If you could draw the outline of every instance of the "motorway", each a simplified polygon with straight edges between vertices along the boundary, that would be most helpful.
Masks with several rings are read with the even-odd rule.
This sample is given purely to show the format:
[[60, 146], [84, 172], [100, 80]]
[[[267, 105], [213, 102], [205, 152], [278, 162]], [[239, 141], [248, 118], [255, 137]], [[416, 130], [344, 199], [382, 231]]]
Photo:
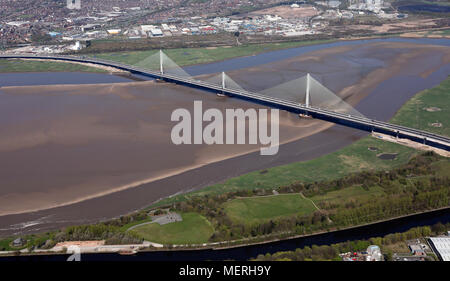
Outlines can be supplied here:
[[190, 77], [184, 77], [141, 68], [116, 62], [82, 56], [50, 55], [16, 54], [0, 54], [0, 58], [35, 59], [39, 59], [88, 63], [116, 68], [122, 70], [135, 74], [143, 75], [149, 77], [204, 90], [215, 93], [218, 93], [271, 107], [276, 108], [297, 114], [304, 114], [318, 119], [323, 120], [369, 132], [376, 132], [400, 138], [408, 139], [415, 142], [450, 151], [450, 138], [424, 131], [412, 128], [366, 118], [328, 110], [317, 107], [297, 103], [289, 101], [239, 89], [235, 89], [223, 88], [222, 86], [194, 79]]

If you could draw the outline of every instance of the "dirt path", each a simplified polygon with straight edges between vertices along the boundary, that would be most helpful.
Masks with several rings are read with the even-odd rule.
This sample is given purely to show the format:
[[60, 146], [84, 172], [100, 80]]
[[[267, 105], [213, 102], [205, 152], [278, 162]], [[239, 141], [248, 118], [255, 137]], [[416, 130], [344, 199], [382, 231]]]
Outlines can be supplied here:
[[304, 196], [302, 192], [300, 192], [300, 194], [302, 197], [303, 198], [310, 201], [318, 211], [321, 211], [321, 209], [315, 204], [313, 200], [308, 198]]

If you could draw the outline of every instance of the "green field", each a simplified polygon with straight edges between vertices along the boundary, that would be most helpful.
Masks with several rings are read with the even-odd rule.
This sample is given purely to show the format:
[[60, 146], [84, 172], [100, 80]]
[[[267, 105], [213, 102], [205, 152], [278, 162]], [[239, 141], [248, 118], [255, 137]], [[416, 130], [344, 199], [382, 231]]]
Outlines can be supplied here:
[[269, 196], [258, 197], [240, 198], [234, 199], [225, 203], [224, 205], [224, 209], [228, 217], [232, 220], [238, 223], [248, 224], [261, 223], [280, 217], [296, 214], [304, 215], [312, 213], [317, 210], [311, 201], [301, 196], [301, 195], [297, 193], [295, 194], [284, 194]]
[[138, 227], [130, 231], [137, 234], [144, 239], [153, 242], [164, 244], [198, 244], [207, 242], [213, 233], [214, 229], [207, 219], [199, 214], [195, 213], [183, 213], [182, 215], [183, 221], [160, 225], [156, 223], [149, 224]]
[[99, 68], [86, 66], [86, 65], [77, 64], [60, 62], [40, 61], [21, 60], [13, 59], [0, 59], [0, 73], [21, 72], [89, 72], [106, 73], [107, 71]]
[[367, 190], [360, 186], [353, 186], [334, 191], [331, 191], [321, 195], [314, 196], [309, 199], [313, 200], [317, 204], [324, 202], [340, 205], [342, 205], [349, 201], [353, 201], [361, 203], [362, 202], [366, 202], [373, 199], [374, 197], [379, 196], [385, 195], [385, 193], [381, 187], [377, 186], [368, 188]]
[[443, 176], [449, 176], [450, 170], [450, 161], [442, 160], [443, 161], [438, 161], [440, 162], [433, 163], [433, 167], [438, 175]]
[[[387, 142], [368, 136], [338, 151], [308, 161], [298, 162], [276, 167], [270, 168], [264, 171], [257, 171], [227, 180], [223, 183], [213, 185], [191, 193], [178, 195], [170, 198], [165, 199], [152, 206], [158, 206], [174, 202], [186, 200], [193, 196], [224, 193], [229, 191], [244, 190], [259, 188], [269, 189], [294, 183], [295, 182], [302, 182], [306, 183], [318, 181], [336, 179], [348, 174], [366, 170], [371, 170], [390, 169], [405, 163], [414, 155], [419, 152], [415, 150], [398, 144]], [[398, 153], [397, 158], [393, 160], [381, 160], [376, 156], [380, 153]], [[370, 151], [368, 147], [376, 147], [378, 151]]]
[[[403, 125], [420, 129], [446, 136], [450, 136], [450, 78], [448, 78], [438, 86], [421, 92], [408, 101], [398, 112], [395, 117], [391, 119], [392, 123]], [[436, 127], [431, 124], [438, 123], [442, 126], [440, 127]]]
[[450, 29], [444, 29], [442, 30], [432, 30], [425, 32], [426, 36], [435, 35], [439, 35], [443, 36], [450, 35]]
[[11, 238], [6, 239], [0, 240], [0, 251], [13, 250], [17, 250], [12, 247], [11, 246], [11, 242], [15, 239]]

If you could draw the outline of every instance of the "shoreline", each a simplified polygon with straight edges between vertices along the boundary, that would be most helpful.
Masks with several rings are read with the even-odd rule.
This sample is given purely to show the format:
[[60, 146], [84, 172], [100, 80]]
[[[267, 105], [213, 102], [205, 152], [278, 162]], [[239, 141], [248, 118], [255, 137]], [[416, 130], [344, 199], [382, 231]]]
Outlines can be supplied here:
[[[299, 45], [279, 48], [276, 48], [272, 50], [260, 51], [250, 54], [225, 58], [208, 62], [179, 65], [182, 67], [190, 67], [213, 63], [218, 63], [232, 59], [249, 57], [275, 51], [287, 50], [288, 49], [326, 44], [349, 41], [357, 41], [377, 39], [395, 38], [412, 39], [450, 39], [450, 36], [433, 37], [419, 36], [414, 33], [420, 32], [446, 30], [450, 27], [442, 27], [440, 28], [429, 28], [407, 31], [373, 35], [369, 34], [365, 36], [329, 38], [329, 39], [298, 40], [282, 42], [253, 43], [249, 43], [248, 46], [259, 44], [263, 44], [274, 45], [286, 43], [299, 43]], [[58, 61], [58, 63], [68, 63], [82, 65], [89, 67], [101, 69], [105, 71], [104, 74], [109, 74], [114, 75], [116, 72], [120, 74], [128, 73], [128, 72], [112, 67], [106, 67], [94, 64], [80, 62]], [[113, 53], [140, 52], [156, 50], [157, 49], [149, 49], [147, 50], [134, 50], [111, 52], [97, 52], [82, 54], [90, 57], [98, 54]], [[43, 61], [48, 61], [55, 62], [54, 60], [36, 59], [28, 59], [26, 60]], [[23, 73], [36, 73], [41, 71], [23, 71]], [[200, 47], [192, 49], [207, 49], [212, 47]], [[92, 71], [81, 71], [88, 73], [97, 73]], [[19, 73], [17, 72], [0, 72], [1, 73]], [[213, 48], [219, 48], [224, 46], [218, 46]], [[229, 46], [232, 47], [239, 47], [237, 46]], [[308, 42], [303, 44], [302, 42]], [[76, 53], [72, 55], [77, 55]], [[110, 71], [115, 70], [117, 71]]]

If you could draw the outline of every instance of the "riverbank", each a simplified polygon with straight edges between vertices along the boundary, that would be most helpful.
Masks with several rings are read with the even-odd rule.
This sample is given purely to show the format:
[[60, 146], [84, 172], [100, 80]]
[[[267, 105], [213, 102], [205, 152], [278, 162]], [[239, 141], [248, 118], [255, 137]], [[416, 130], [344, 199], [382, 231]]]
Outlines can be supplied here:
[[[289, 225], [283, 229], [274, 229], [270, 235], [257, 235], [253, 238], [234, 240], [231, 246], [230, 241], [220, 242], [204, 243], [200, 246], [215, 249], [243, 244], [250, 245], [249, 241], [268, 240], [269, 237], [278, 236], [274, 241], [280, 241], [285, 238], [292, 237], [294, 233], [303, 233], [295, 237], [307, 237], [311, 235], [319, 235], [317, 229], [323, 229], [322, 233], [347, 230], [409, 217], [423, 215], [430, 212], [431, 207], [435, 213], [439, 209], [448, 212], [448, 179], [445, 178], [448, 165], [447, 159], [428, 153], [415, 158], [407, 165], [387, 172], [366, 172], [341, 179], [337, 181], [318, 183], [314, 186], [299, 184], [278, 188], [276, 194], [270, 197], [260, 197], [266, 199], [294, 196], [300, 199], [299, 188], [303, 192], [319, 206], [320, 210], [315, 212], [311, 218], [305, 213], [310, 211], [291, 210], [291, 213], [304, 212], [295, 216], [295, 225], [305, 226], [300, 228]], [[78, 241], [80, 237], [89, 240], [94, 240], [99, 237], [108, 237], [108, 247], [102, 247], [100, 251], [114, 250], [127, 248], [130, 244], [125, 241], [135, 241], [132, 245], [137, 245], [137, 240], [145, 229], [127, 231], [130, 225], [135, 225], [149, 217], [146, 211], [133, 218], [125, 217], [101, 224], [84, 226], [73, 226], [58, 232], [48, 232], [44, 234], [21, 237], [25, 241], [27, 249], [33, 249], [37, 246], [40, 253], [42, 245], [48, 246], [59, 241]], [[195, 204], [190, 206], [174, 205], [173, 209], [183, 212], [187, 209], [201, 215], [196, 214], [195, 221], [207, 227], [209, 234], [200, 239], [207, 239], [215, 229], [213, 240], [217, 240], [219, 232], [214, 218], [223, 219], [228, 217], [228, 211], [213, 202], [232, 203], [234, 199], [240, 201], [240, 192], [219, 197], [210, 196], [207, 201], [196, 200]], [[193, 239], [199, 239], [203, 234], [201, 228], [189, 223], [187, 217], [183, 216], [183, 221], [171, 222], [168, 226], [177, 232], [184, 231], [187, 237], [194, 231]], [[269, 213], [270, 224], [284, 226], [290, 219], [284, 221], [277, 218], [277, 214]], [[152, 229], [148, 238], [153, 248], [168, 242], [155, 241], [155, 233]], [[252, 212], [265, 208], [264, 201], [252, 206]], [[0, 246], [6, 247], [12, 243], [13, 238], [0, 241]], [[160, 239], [166, 239], [168, 234], [161, 228], [157, 234]], [[199, 246], [192, 243], [190, 247], [182, 246], [175, 244], [171, 248], [190, 248]], [[224, 214], [218, 217], [210, 213], [224, 209]], [[114, 245], [113, 241], [117, 241], [119, 236], [125, 246]], [[423, 190], [415, 196], [414, 189], [420, 186]], [[363, 209], [368, 211], [367, 216], [360, 216]], [[309, 223], [315, 221], [319, 223], [318, 227], [314, 227]], [[350, 202], [358, 202], [359, 206], [351, 207]], [[92, 247], [86, 250], [98, 252], [100, 250]], [[411, 211], [419, 208], [424, 210], [420, 213]], [[231, 230], [238, 235], [240, 227]], [[227, 221], [222, 221], [222, 228], [228, 225]], [[337, 204], [341, 205], [337, 212], [332, 210], [336, 208]], [[51, 252], [60, 250], [60, 248], [51, 248]], [[209, 221], [214, 222], [212, 226], [204, 223]], [[349, 190], [351, 183], [357, 188]], [[252, 229], [247, 229], [248, 234], [254, 233]], [[30, 250], [24, 249], [21, 253], [26, 253]], [[373, 185], [379, 184], [381, 188], [377, 188]], [[346, 217], [351, 219], [351, 224], [347, 221]], [[259, 197], [247, 197], [252, 200]], [[375, 211], [383, 209], [381, 214]], [[257, 226], [253, 229], [264, 229]], [[323, 218], [314, 219], [318, 215]], [[259, 241], [261, 245], [267, 241]], [[198, 206], [202, 206], [199, 212]], [[208, 220], [201, 216], [206, 216]]]
[[[324, 40], [298, 41], [292, 42], [272, 43], [232, 46], [207, 47], [199, 48], [186, 48], [170, 49], [164, 50], [169, 56], [173, 60], [180, 66], [191, 66], [209, 63], [224, 61], [228, 59], [248, 56], [252, 56], [272, 51], [304, 46], [310, 46], [335, 42], [342, 40], [358, 40], [358, 38], [352, 39], [346, 39]], [[61, 71], [105, 72], [102, 66], [83, 63], [61, 62], [49, 61], [46, 63], [37, 64], [33, 62], [35, 60], [0, 60], [0, 73], [17, 72], [37, 72], [48, 71], [46, 72]], [[136, 65], [160, 51], [155, 49], [154, 50], [111, 52], [106, 52], [89, 54], [87, 56], [119, 62], [131, 65]], [[108, 72], [115, 72], [115, 69], [108, 69]], [[87, 67], [81, 67], [78, 65], [84, 65]]]
[[59, 62], [47, 60], [32, 60], [10, 59], [0, 59], [0, 73], [6, 73], [29, 72], [82, 72], [97, 73], [101, 73], [120, 72], [116, 69], [103, 67], [96, 65], [84, 63], [66, 62]]
[[[340, 42], [401, 37], [404, 38], [448, 38], [449, 28], [438, 28], [431, 31], [422, 31], [402, 33], [396, 33], [380, 35], [357, 36], [355, 37], [349, 36], [341, 38], [308, 40], [301, 40], [289, 42], [282, 42], [255, 44], [250, 44], [235, 46], [224, 46], [193, 48], [177, 48], [164, 50], [177, 64], [184, 67], [210, 63], [220, 62], [234, 58], [253, 56], [273, 51], [294, 48]], [[105, 72], [101, 66], [81, 63], [77, 66], [75, 63], [50, 61], [44, 64], [35, 64], [30, 60], [18, 62], [13, 61], [7, 62], [0, 61], [0, 73], [17, 72], [67, 71], [98, 72]], [[88, 56], [119, 62], [131, 65], [136, 65], [159, 51], [155, 49], [152, 50], [89, 53]], [[117, 69], [106, 69], [106, 72], [121, 72]], [[87, 67], [79, 67], [84, 64]]]
[[[326, 151], [331, 151], [336, 150], [340, 147], [345, 146], [344, 143], [340, 143], [336, 146], [336, 141], [339, 140], [345, 139], [345, 143], [350, 143], [355, 141], [355, 139], [360, 138], [359, 134], [351, 132], [350, 130], [343, 130], [336, 128], [332, 128], [321, 134], [317, 134], [313, 136], [306, 138], [301, 141], [283, 145], [280, 149], [280, 153], [276, 162], [264, 163], [255, 155], [243, 161], [246, 157], [238, 157], [229, 161], [222, 161], [208, 167], [208, 165], [201, 169], [187, 172], [166, 180], [168, 184], [167, 186], [179, 188], [184, 191], [186, 191], [199, 188], [206, 183], [220, 181], [231, 175], [236, 175], [236, 169], [242, 166], [243, 170], [238, 173], [245, 172], [245, 169], [249, 169], [258, 171], [266, 169], [266, 165], [274, 166], [279, 164], [283, 164], [284, 161], [289, 162], [296, 162], [305, 157], [306, 159], [315, 157], [314, 155], [325, 154], [324, 147], [326, 147]], [[61, 213], [65, 215], [75, 214], [78, 205], [99, 205], [94, 202], [120, 198], [130, 198], [124, 202], [121, 200], [120, 208], [125, 208], [129, 211], [125, 211], [115, 214], [118, 216], [140, 207], [145, 207], [154, 195], [156, 190], [159, 192], [162, 181], [161, 180], [145, 186], [133, 188], [133, 190], [126, 190], [100, 198], [95, 198], [65, 207], [57, 208], [67, 210]], [[47, 218], [50, 214], [52, 217], [51, 221], [56, 220], [61, 221], [64, 219], [59, 219], [53, 214], [58, 213], [59, 215], [60, 211], [55, 209], [50, 209], [38, 212], [29, 217], [28, 214], [24, 215], [12, 216], [5, 218], [8, 222], [10, 227], [10, 231], [14, 231], [22, 225], [18, 220], [27, 217], [25, 226], [35, 224], [37, 228], [41, 228], [50, 223]], [[369, 158], [361, 162], [353, 162], [351, 158], [340, 157], [340, 161], [344, 164], [342, 167], [351, 170], [357, 167], [362, 168], [367, 167], [367, 163], [372, 162], [378, 158], [371, 156]], [[201, 178], [204, 183], [200, 185], [196, 184], [186, 184], [186, 176], [191, 179], [200, 178], [197, 176], [189, 176], [194, 174], [196, 175], [199, 173], [213, 176], [206, 178]], [[290, 79], [290, 75], [292, 76], [303, 71], [300, 69], [293, 70], [289, 69], [287, 77], [275, 77], [278, 79]], [[252, 180], [247, 183], [246, 188], [258, 187], [266, 183], [262, 180], [259, 184], [253, 180]], [[327, 85], [333, 85], [333, 81], [333, 77], [325, 75], [323, 77], [328, 81]], [[389, 165], [399, 163], [395, 161], [391, 162], [387, 162], [383, 160], [378, 160], [384, 165]], [[336, 63], [341, 67], [348, 69], [346, 62], [338, 62]], [[86, 211], [86, 224], [89, 220], [91, 212]], [[220, 167], [220, 175], [216, 175], [214, 172], [216, 167]], [[248, 80], [257, 82], [259, 80], [254, 80], [254, 71]], [[398, 151], [397, 148], [391, 151], [387, 150], [383, 152], [390, 153], [397, 153]], [[339, 89], [346, 85], [335, 84], [333, 87]], [[271, 84], [276, 82], [264, 79], [265, 83]], [[105, 205], [115, 206], [118, 204], [111, 202]], [[33, 230], [32, 226], [28, 227], [25, 227], [26, 231]], [[336, 81], [342, 82], [342, 79], [338, 77], [334, 77]], [[364, 67], [368, 67], [366, 62], [360, 62]], [[165, 189], [164, 191], [176, 193], [176, 191]], [[235, 76], [241, 76], [245, 79], [244, 75], [240, 75], [237, 71]], [[342, 72], [342, 76], [347, 76], [349, 73]], [[364, 144], [359, 151], [365, 151]], [[127, 206], [131, 202], [135, 203], [134, 206]], [[103, 217], [112, 215], [103, 214], [99, 213]], [[76, 221], [79, 221], [79, 215], [77, 218], [72, 218]], [[88, 210], [92, 209], [85, 206], [84, 209]], [[342, 52], [336, 54], [342, 57]], [[279, 63], [279, 67], [283, 68], [283, 65]], [[268, 57], [269, 55], [264, 55], [264, 59]], [[355, 62], [353, 59], [352, 63], [355, 67]], [[206, 156], [211, 156], [209, 151]], [[346, 50], [344, 47], [338, 50]], [[324, 142], [328, 142], [328, 144], [324, 146]], [[330, 56], [330, 51], [326, 52]], [[321, 59], [329, 60], [325, 57]], [[404, 156], [399, 155], [399, 159]], [[267, 182], [268, 187], [271, 182]], [[295, 154], [291, 153], [296, 150]], [[230, 162], [236, 163], [231, 165]], [[370, 52], [375, 55], [377, 53]], [[316, 64], [320, 64], [319, 60]], [[326, 68], [322, 71], [326, 72]], [[404, 159], [408, 159], [407, 155]], [[341, 174], [345, 174], [344, 170]], [[184, 177], [184, 181], [180, 179]], [[349, 81], [351, 84], [353, 81]], [[200, 171], [202, 169], [204, 173]], [[230, 173], [227, 172], [229, 169]]]
[[[402, 168], [389, 171], [389, 175], [398, 175], [399, 178], [386, 181], [381, 179], [386, 177], [386, 172], [370, 173], [363, 173], [365, 179], [363, 185], [370, 188], [363, 188], [357, 184], [355, 189], [348, 190], [347, 186], [352, 182], [361, 183], [361, 175], [355, 175], [342, 179], [343, 182], [338, 181], [321, 183], [316, 187], [323, 192], [317, 195], [311, 194], [311, 189], [307, 188], [304, 190], [309, 198], [314, 200], [320, 208], [319, 213], [326, 216], [330, 216], [331, 220], [321, 220], [326, 224], [321, 226], [312, 228], [307, 225], [311, 218], [307, 218], [298, 224], [306, 226], [305, 228], [289, 227], [281, 232], [275, 231], [270, 235], [259, 235], [253, 238], [249, 238], [224, 242], [209, 242], [200, 244], [201, 248], [209, 248], [214, 249], [245, 244], [251, 244], [248, 242], [255, 242], [266, 243], [267, 240], [274, 241], [281, 241], [286, 238], [294, 236], [296, 231], [304, 234], [295, 237], [306, 237], [310, 235], [317, 235], [319, 229], [324, 229], [320, 233], [331, 232], [329, 231], [363, 227], [367, 225], [372, 225], [380, 222], [412, 216], [411, 213], [418, 215], [421, 213], [415, 212], [410, 212], [409, 214], [399, 215], [396, 208], [392, 209], [395, 205], [404, 207], [410, 194], [410, 190], [414, 191], [417, 184], [424, 185], [428, 182], [437, 183], [428, 185], [423, 187], [433, 191], [431, 192], [424, 190], [408, 205], [416, 206], [411, 210], [417, 210], [420, 206], [423, 210], [422, 214], [429, 213], [431, 208], [436, 205], [429, 205], [428, 201], [446, 204], [435, 200], [446, 200], [446, 195], [439, 190], [439, 184], [447, 184], [442, 181], [448, 166], [448, 161], [435, 155], [430, 154], [421, 156]], [[149, 218], [147, 212], [143, 211], [135, 217], [122, 217], [118, 219], [100, 224], [88, 226], [74, 226], [56, 233], [50, 232], [45, 234], [26, 236], [22, 237], [23, 241], [27, 241], [27, 248], [33, 248], [32, 245], [42, 245], [45, 241], [45, 245], [51, 245], [53, 241], [69, 241], [73, 240], [78, 241], [80, 237], [90, 240], [96, 239], [98, 237], [105, 237], [105, 231], [110, 235], [116, 236], [121, 233], [140, 236], [139, 232], [146, 231], [144, 228], [136, 233], [126, 230]], [[353, 223], [348, 227], [339, 216], [345, 212], [345, 210], [335, 212], [322, 203], [334, 205], [340, 203], [343, 207], [348, 205], [352, 201], [362, 205], [363, 210], [368, 209], [371, 202], [381, 202], [386, 203], [385, 206], [375, 206], [375, 210], [384, 209], [383, 214], [378, 214], [371, 212], [367, 224], [361, 223], [368, 220], [362, 220], [355, 215], [359, 210], [354, 214], [349, 214], [353, 222], [359, 223], [356, 227]], [[202, 238], [205, 242], [211, 233], [211, 226], [206, 225], [207, 219], [196, 213], [195, 225], [187, 221], [177, 222], [173, 222], [167, 225], [178, 234], [181, 230], [186, 233], [186, 238], [193, 234], [196, 240], [203, 235], [201, 227], [196, 226], [199, 222], [203, 226], [207, 226], [209, 234]], [[155, 229], [151, 230], [147, 239], [153, 242], [152, 247], [158, 247], [154, 245], [173, 244], [167, 242], [167, 236], [174, 235], [166, 232], [161, 228], [158, 233], [154, 233]], [[300, 194], [290, 189], [303, 187], [287, 186], [278, 189], [277, 193], [285, 193], [282, 195], [274, 195], [271, 197], [260, 197], [266, 199], [293, 196], [300, 198]], [[211, 209], [211, 203], [197, 200], [195, 206], [203, 206], [204, 214], [209, 214], [213, 209]], [[169, 247], [171, 248], [182, 248], [191, 249], [200, 245], [192, 243], [191, 246], [176, 244]], [[233, 202], [233, 197], [240, 194], [236, 193], [233, 195], [221, 196], [222, 202]], [[275, 225], [282, 225], [286, 223], [278, 218], [269, 217], [268, 219], [273, 220]], [[13, 241], [11, 239], [0, 241], [0, 245], [6, 246]], [[252, 208], [258, 210], [266, 207], [256, 203]], [[192, 210], [195, 208], [189, 206], [183, 207], [176, 205], [173, 208], [177, 210], [188, 207]], [[383, 189], [372, 187], [374, 183], [379, 183], [383, 185]], [[407, 186], [401, 187], [396, 187], [401, 190], [391, 190], [397, 186], [397, 182]], [[213, 196], [209, 196], [208, 202], [214, 202], [218, 199]], [[444, 206], [440, 208], [432, 208], [436, 211], [437, 209], [448, 210], [448, 206]], [[301, 219], [307, 214], [303, 213], [295, 217]], [[408, 174], [407, 181], [403, 178], [406, 170]], [[402, 189], [404, 194], [399, 197], [391, 194], [395, 194], [402, 193]], [[210, 221], [214, 221], [214, 215], [212, 220], [210, 215], [206, 215]], [[227, 209], [221, 217], [227, 217]], [[218, 228], [214, 224], [216, 238]], [[163, 241], [155, 241], [156, 237], [160, 237], [157, 239], [166, 239]], [[335, 190], [335, 186], [344, 185], [339, 189]], [[238, 229], [233, 228], [233, 232], [238, 233]], [[291, 213], [297, 213], [298, 211], [292, 209]], [[117, 245], [110, 248], [119, 249]], [[257, 198], [259, 197], [246, 197], [248, 199]], [[111, 245], [114, 240], [108, 239]], [[434, 176], [427, 176], [433, 172]], [[268, 214], [275, 217], [277, 214]], [[215, 209], [221, 210], [220, 206]], [[393, 217], [384, 218], [389, 215]], [[408, 211], [401, 211], [400, 214]], [[343, 196], [336, 196], [339, 194]], [[275, 239], [268, 239], [275, 237]]]
[[391, 121], [393, 123], [423, 130], [445, 136], [450, 136], [450, 76], [437, 87], [420, 92], [411, 99], [401, 108], [399, 112]]
[[[208, 218], [216, 230], [210, 241], [219, 241], [237, 238], [260, 237], [265, 237], [270, 234], [286, 236], [347, 227], [415, 213], [419, 210], [424, 210], [448, 207], [448, 194], [446, 172], [448, 168], [449, 159], [426, 153], [413, 158], [406, 164], [393, 169], [381, 171], [368, 171], [343, 177], [335, 180], [307, 183], [299, 181], [269, 190], [259, 189], [231, 192], [218, 195], [200, 196], [174, 204], [172, 208], [178, 212], [194, 211]], [[307, 198], [312, 199], [321, 210], [316, 210], [300, 196], [299, 192], [305, 193]], [[271, 193], [280, 194], [267, 197], [260, 197]], [[293, 203], [300, 207], [296, 208], [289, 207]], [[424, 202], [423, 198], [428, 198], [433, 201]], [[417, 194], [412, 191], [420, 188]], [[245, 194], [245, 199], [241, 198]]]
[[[298, 248], [335, 244], [348, 241], [367, 240], [373, 237], [380, 237], [391, 234], [404, 232], [412, 228], [433, 225], [439, 222], [445, 224], [450, 222], [450, 213], [447, 208], [443, 210], [431, 211], [412, 216], [408, 216], [394, 220], [390, 220], [375, 224], [340, 230], [305, 236], [294, 239], [285, 239], [275, 240], [271, 242], [254, 243], [246, 245], [211, 248], [162, 248], [157, 245], [151, 248], [141, 248], [143, 244], [131, 245], [112, 245], [111, 248], [115, 247], [124, 249], [130, 246], [134, 246], [132, 250], [140, 249], [131, 255], [120, 255], [119, 251], [109, 252], [82, 252], [81, 259], [84, 261], [191, 261], [214, 260], [220, 261], [227, 260], [247, 260], [256, 258], [260, 255], [272, 254], [283, 251], [293, 251]], [[56, 253], [42, 252], [29, 254], [13, 251], [0, 256], [0, 261], [27, 259], [28, 260], [65, 261], [70, 254], [62, 251]]]
[[[219, 242], [215, 244], [211, 243], [210, 245], [215, 245], [212, 248], [216, 250], [221, 249], [226, 249], [238, 247], [243, 247], [253, 245], [262, 245], [282, 241], [294, 240], [300, 238], [306, 238], [315, 236], [323, 234], [332, 234], [336, 232], [357, 229], [364, 227], [371, 226], [379, 224], [386, 222], [391, 222], [399, 219], [406, 218], [410, 218], [419, 215], [424, 214], [428, 214], [439, 211], [450, 211], [450, 207], [445, 207], [432, 210], [428, 210], [414, 213], [381, 220], [363, 224], [359, 225], [352, 226], [340, 228], [331, 228], [326, 231], [320, 231], [305, 235], [304, 234], [300, 235], [287, 236], [284, 238], [278, 238], [265, 240], [252, 243], [238, 243], [244, 241], [231, 241]], [[217, 244], [232, 244], [226, 246], [220, 247], [216, 247]], [[290, 234], [283, 233], [280, 235], [288, 235]], [[281, 234], [273, 234], [276, 236]], [[177, 247], [174, 244], [173, 248]], [[260, 239], [259, 237], [254, 240]], [[183, 247], [183, 245], [180, 246]]]

